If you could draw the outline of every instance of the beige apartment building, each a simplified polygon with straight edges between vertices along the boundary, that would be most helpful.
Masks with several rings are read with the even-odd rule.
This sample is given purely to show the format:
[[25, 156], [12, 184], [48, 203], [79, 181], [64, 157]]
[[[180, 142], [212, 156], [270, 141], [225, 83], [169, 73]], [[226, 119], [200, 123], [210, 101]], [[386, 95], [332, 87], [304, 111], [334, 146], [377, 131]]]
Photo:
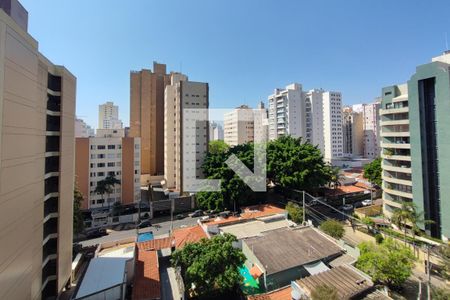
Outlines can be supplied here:
[[74, 138], [76, 79], [65, 67], [55, 65], [38, 52], [38, 43], [27, 32], [28, 13], [16, 0], [0, 1], [0, 83], [0, 241], [1, 245], [0, 266], [0, 299], [16, 300], [56, 298], [70, 280], [72, 256], [72, 232], [74, 175]]
[[352, 107], [343, 107], [343, 112], [342, 116], [343, 120], [342, 126], [343, 136], [343, 150], [344, 156], [353, 157], [358, 157], [363, 156], [364, 152], [364, 135], [363, 126], [364, 122], [362, 113], [354, 111]]
[[[204, 115], [205, 111], [200, 111], [193, 113], [201, 115], [197, 117], [202, 118], [207, 121], [198, 121], [195, 126], [195, 136], [189, 136], [187, 141], [183, 139], [183, 131], [190, 127], [186, 123], [196, 117], [184, 112], [183, 109], [207, 109], [209, 106], [209, 90], [208, 83], [194, 82], [188, 80], [187, 76], [179, 73], [171, 73], [171, 84], [166, 87], [165, 94], [164, 125], [164, 171], [167, 188], [181, 192], [186, 191], [183, 187], [183, 180], [188, 181], [195, 178], [203, 178], [203, 173], [201, 167], [208, 149], [209, 135], [208, 115]], [[189, 166], [190, 163], [195, 166], [193, 171]]]
[[227, 113], [224, 116], [224, 141], [230, 146], [234, 146], [252, 141], [254, 141], [254, 111], [248, 105], [242, 105]]
[[[116, 202], [126, 205], [139, 202], [141, 198], [140, 189], [140, 138], [124, 137], [124, 129], [104, 129], [98, 130], [96, 137], [82, 138], [76, 138], [76, 175], [77, 185], [84, 197], [81, 207], [83, 209], [91, 209], [111, 207]], [[116, 184], [112, 189], [111, 193], [103, 195], [99, 195], [95, 191], [98, 182], [104, 179], [109, 175], [113, 175], [116, 179], [120, 180], [120, 184]]]
[[130, 126], [129, 135], [132, 137], [141, 137], [141, 171], [142, 175], [149, 177], [149, 176], [164, 175], [164, 92], [167, 85], [170, 84], [170, 75], [166, 73], [166, 65], [153, 62], [153, 71], [146, 69], [139, 71], [132, 71], [130, 75]]

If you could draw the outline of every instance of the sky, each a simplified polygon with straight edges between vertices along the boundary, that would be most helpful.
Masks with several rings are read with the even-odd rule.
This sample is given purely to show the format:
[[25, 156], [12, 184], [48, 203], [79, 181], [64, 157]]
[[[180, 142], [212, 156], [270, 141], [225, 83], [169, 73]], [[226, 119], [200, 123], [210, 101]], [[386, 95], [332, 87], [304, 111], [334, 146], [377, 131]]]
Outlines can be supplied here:
[[209, 82], [211, 108], [231, 108], [244, 104], [256, 107], [258, 101], [266, 101], [275, 88], [281, 88], [293, 82], [301, 83], [304, 89], [320, 88], [342, 92], [344, 104], [367, 103], [379, 96], [382, 87], [407, 81], [418, 65], [426, 63], [446, 49], [446, 34], [450, 38], [450, 1], [446, 0], [326, 0], [158, 0], [19, 0], [29, 13], [28, 31], [39, 43], [39, 50], [54, 63], [66, 66], [77, 78], [77, 115], [96, 128], [98, 124], [98, 105], [110, 100], [119, 106], [120, 118], [129, 125], [130, 70], [151, 69], [153, 61], [167, 64], [168, 71], [182, 71], [193, 81]]

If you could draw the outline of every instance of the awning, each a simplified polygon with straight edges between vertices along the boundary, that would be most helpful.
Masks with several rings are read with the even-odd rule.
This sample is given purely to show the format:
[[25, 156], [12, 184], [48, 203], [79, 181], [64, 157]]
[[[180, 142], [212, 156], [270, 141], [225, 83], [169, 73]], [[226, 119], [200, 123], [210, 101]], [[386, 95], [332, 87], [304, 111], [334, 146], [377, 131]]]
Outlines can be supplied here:
[[253, 278], [255, 278], [255, 279], [260, 277], [263, 273], [259, 267], [255, 264], [249, 271]]
[[319, 261], [317, 262], [304, 265], [303, 266], [310, 274], [311, 275], [315, 275], [322, 272], [327, 271], [330, 269], [321, 261]]

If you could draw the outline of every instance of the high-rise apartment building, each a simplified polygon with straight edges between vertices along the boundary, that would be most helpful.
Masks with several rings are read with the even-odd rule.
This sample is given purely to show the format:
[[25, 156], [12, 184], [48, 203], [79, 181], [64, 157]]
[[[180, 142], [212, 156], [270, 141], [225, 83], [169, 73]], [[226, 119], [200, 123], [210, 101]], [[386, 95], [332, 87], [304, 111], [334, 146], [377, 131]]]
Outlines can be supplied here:
[[254, 110], [246, 105], [242, 105], [227, 113], [224, 116], [224, 141], [230, 146], [234, 146], [252, 141], [254, 141]]
[[131, 137], [141, 137], [141, 173], [152, 176], [164, 174], [164, 92], [167, 85], [170, 84], [170, 75], [166, 73], [166, 65], [153, 62], [153, 71], [144, 69], [140, 71], [132, 71], [130, 75], [130, 129], [129, 133]]
[[209, 137], [210, 141], [213, 141], [224, 140], [224, 132], [223, 127], [219, 124], [215, 122], [210, 122], [209, 125]]
[[425, 219], [433, 220], [433, 224], [428, 224], [423, 227], [432, 236], [448, 240], [450, 236], [450, 202], [446, 197], [450, 192], [450, 185], [445, 181], [450, 175], [450, 139], [448, 127], [450, 123], [450, 117], [448, 105], [450, 97], [450, 52], [443, 55], [433, 58], [431, 63], [418, 66], [415, 73], [406, 84], [386, 87], [382, 89], [382, 100], [380, 114], [382, 158], [384, 211], [387, 216], [391, 216], [394, 210], [400, 208], [403, 201], [414, 202], [419, 211], [423, 211]]
[[342, 105], [341, 94], [338, 92], [333, 92], [329, 91], [322, 94], [323, 100], [323, 126], [324, 144], [324, 148], [323, 152], [325, 159], [332, 160], [330, 159], [339, 158], [343, 156], [343, 147], [342, 124]]
[[[164, 129], [164, 171], [167, 187], [180, 192], [187, 191], [184, 187], [184, 181], [203, 178], [202, 164], [208, 149], [209, 135], [209, 128], [207, 111], [201, 109], [208, 109], [209, 105], [209, 90], [208, 83], [194, 82], [188, 80], [187, 76], [179, 73], [171, 73], [171, 84], [167, 86], [165, 92]], [[192, 122], [197, 119], [203, 119], [189, 125], [188, 122]], [[195, 110], [200, 108], [200, 112]], [[195, 137], [190, 135], [195, 133]]]
[[380, 153], [380, 137], [379, 133], [380, 129], [379, 120], [380, 101], [376, 100], [374, 103], [353, 105], [352, 107], [355, 112], [362, 114], [363, 124], [363, 156], [367, 158], [374, 158], [379, 157]]
[[324, 91], [321, 89], [314, 89], [308, 91], [304, 93], [305, 108], [305, 119], [306, 123], [305, 128], [305, 137], [306, 141], [314, 145], [317, 145], [319, 149], [323, 152], [325, 145], [323, 132], [324, 128], [323, 115], [323, 98], [322, 96]]
[[[76, 138], [76, 179], [78, 187], [84, 198], [80, 208], [85, 209], [92, 209], [111, 206], [116, 202], [123, 204], [131, 204], [140, 201], [140, 138], [124, 137], [124, 129], [98, 129], [96, 137], [80, 138]], [[111, 175], [120, 180], [120, 184], [115, 184], [112, 188], [112, 193], [101, 195], [96, 193], [95, 190], [98, 182]]]
[[76, 79], [66, 68], [54, 64], [38, 52], [38, 43], [27, 32], [28, 13], [17, 0], [0, 1], [0, 139], [1, 151], [0, 162], [0, 242], [2, 246], [0, 261], [0, 299], [55, 299], [69, 281], [71, 276], [72, 248], [73, 191], [74, 187], [74, 138]]
[[77, 118], [75, 120], [75, 137], [90, 137], [95, 135], [95, 133], [94, 129], [89, 126], [84, 120]]
[[297, 138], [304, 136], [305, 129], [304, 108], [304, 103], [302, 95], [302, 84], [294, 83], [289, 85], [284, 89], [276, 89], [273, 94], [268, 97], [269, 106], [268, 111], [269, 116], [268, 123], [268, 135], [270, 141], [284, 135], [290, 135]]
[[106, 102], [106, 103], [99, 105], [99, 120], [98, 128], [101, 129], [121, 129], [123, 126], [122, 122], [119, 118], [119, 107], [113, 104], [115, 103], [111, 102]]
[[342, 126], [343, 134], [343, 152], [344, 156], [353, 157], [358, 157], [363, 156], [364, 148], [364, 143], [363, 139], [364, 135], [363, 124], [363, 117], [362, 113], [354, 111], [351, 107], [344, 107], [342, 116], [343, 120]]

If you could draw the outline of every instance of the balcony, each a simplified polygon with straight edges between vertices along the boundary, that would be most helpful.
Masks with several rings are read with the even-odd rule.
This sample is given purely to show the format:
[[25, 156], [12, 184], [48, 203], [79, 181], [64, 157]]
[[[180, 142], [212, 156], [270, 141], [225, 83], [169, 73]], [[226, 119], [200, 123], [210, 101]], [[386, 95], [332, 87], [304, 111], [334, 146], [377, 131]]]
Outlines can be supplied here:
[[49, 73], [48, 75], [48, 79], [47, 88], [55, 92], [61, 92], [61, 77], [57, 76], [55, 76]]
[[412, 172], [412, 168], [405, 165], [399, 166], [395, 166], [384, 164], [382, 166], [383, 170], [391, 171], [396, 172], [406, 173], [411, 174]]
[[60, 148], [60, 145], [59, 136], [46, 136], [46, 152], [59, 152]]
[[59, 156], [51, 156], [45, 158], [45, 173], [59, 172]]
[[61, 112], [61, 97], [59, 96], [48, 95], [47, 106], [47, 110], [54, 112]]
[[54, 213], [58, 213], [58, 204], [59, 200], [58, 197], [51, 197], [44, 202], [44, 217], [48, 216], [50, 214]]
[[410, 132], [408, 131], [403, 132], [395, 131], [387, 132], [389, 131], [382, 131], [380, 135], [382, 136], [380, 137], [410, 137]]
[[42, 261], [45, 261], [48, 256], [53, 255], [57, 255], [57, 239], [55, 238], [51, 238], [45, 243], [42, 249], [43, 249], [43, 257]]
[[380, 122], [380, 126], [397, 125], [409, 125], [409, 119], [399, 119], [397, 120], [381, 120]]
[[57, 177], [52, 177], [45, 179], [44, 185], [46, 186], [44, 187], [45, 191], [45, 195], [52, 193], [55, 193], [59, 191], [59, 178]]
[[47, 118], [46, 123], [46, 131], [59, 132], [61, 128], [61, 121], [60, 123], [61, 118], [62, 117], [58, 116], [47, 115], [46, 118]]
[[398, 196], [410, 199], [414, 199], [413, 198], [412, 192], [406, 191], [397, 190], [393, 188], [390, 186], [388, 187], [384, 181], [383, 186], [383, 190], [384, 192], [389, 194]]
[[48, 277], [57, 275], [57, 267], [56, 260], [51, 260], [46, 264], [42, 270], [42, 283], [44, 284]]
[[44, 223], [43, 230], [43, 240], [44, 240], [50, 235], [57, 234], [58, 232], [58, 219], [56, 218], [50, 218]]
[[[383, 180], [387, 182], [395, 184], [399, 184], [403, 185], [412, 186], [412, 182], [411, 179], [402, 179], [394, 176], [386, 175], [383, 174], [382, 177]], [[401, 177], [400, 175], [399, 177]]]
[[382, 148], [386, 148], [403, 149], [411, 149], [411, 145], [408, 143], [390, 143], [382, 142], [381, 145]]
[[408, 113], [409, 111], [409, 107], [402, 107], [400, 108], [382, 109], [380, 109], [380, 115], [398, 114], [399, 113]]

